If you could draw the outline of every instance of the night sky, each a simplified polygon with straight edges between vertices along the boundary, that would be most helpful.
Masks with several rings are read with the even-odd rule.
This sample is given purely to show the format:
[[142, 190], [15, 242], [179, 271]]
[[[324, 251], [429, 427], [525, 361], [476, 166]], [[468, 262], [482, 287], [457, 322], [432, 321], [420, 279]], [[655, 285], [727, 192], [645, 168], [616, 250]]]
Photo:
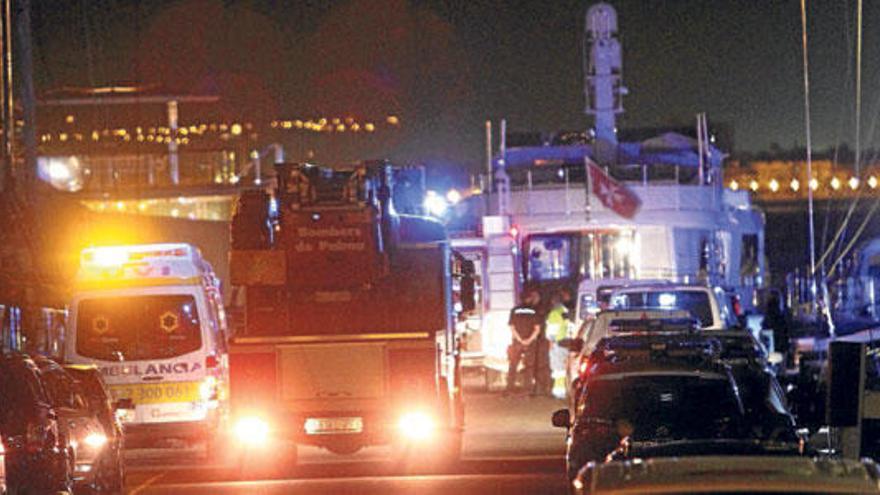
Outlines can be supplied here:
[[[220, 93], [234, 109], [251, 118], [295, 116], [350, 115], [374, 119], [390, 114], [401, 116], [401, 131], [364, 152], [404, 159], [476, 169], [483, 158], [483, 120], [507, 117], [511, 130], [544, 132], [587, 127], [582, 88], [582, 48], [584, 16], [590, 2], [562, 0], [552, 2], [459, 0], [453, 1], [356, 0], [341, 2], [286, 1], [152, 0], [34, 0], [35, 81], [39, 92], [59, 87], [126, 83], [157, 84], [180, 92]], [[775, 143], [785, 148], [804, 143], [799, 0], [619, 0], [610, 2], [618, 11], [624, 55], [624, 81], [629, 90], [621, 127], [691, 125], [697, 112], [706, 111], [711, 121], [733, 126], [735, 151], [760, 151]], [[855, 0], [809, 0], [814, 149], [826, 148], [842, 141], [853, 142]], [[864, 4], [863, 103], [863, 146], [873, 145], [880, 102], [880, 2], [868, 0]]]

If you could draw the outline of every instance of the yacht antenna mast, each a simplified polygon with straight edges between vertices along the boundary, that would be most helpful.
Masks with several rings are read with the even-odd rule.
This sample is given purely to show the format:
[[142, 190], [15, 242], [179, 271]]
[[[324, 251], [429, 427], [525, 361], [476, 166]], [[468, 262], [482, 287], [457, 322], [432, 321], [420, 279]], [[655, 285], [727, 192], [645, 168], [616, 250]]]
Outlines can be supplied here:
[[623, 112], [622, 97], [628, 92], [622, 84], [622, 53], [621, 46], [616, 36], [618, 29], [617, 14], [614, 8], [606, 3], [598, 3], [589, 8], [586, 15], [584, 46], [584, 87], [586, 99], [586, 114], [594, 116], [594, 129], [596, 141], [600, 147], [615, 149], [618, 143], [617, 138], [615, 116]]

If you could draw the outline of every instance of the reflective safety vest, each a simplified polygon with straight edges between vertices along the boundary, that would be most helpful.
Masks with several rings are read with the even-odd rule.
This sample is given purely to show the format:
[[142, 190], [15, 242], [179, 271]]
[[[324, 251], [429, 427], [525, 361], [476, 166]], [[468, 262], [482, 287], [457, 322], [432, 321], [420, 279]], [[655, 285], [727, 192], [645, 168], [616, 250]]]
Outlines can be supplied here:
[[546, 326], [545, 333], [548, 339], [552, 341], [559, 341], [568, 337], [568, 326], [569, 322], [568, 317], [568, 308], [564, 305], [560, 303], [553, 307], [548, 313], [546, 319]]

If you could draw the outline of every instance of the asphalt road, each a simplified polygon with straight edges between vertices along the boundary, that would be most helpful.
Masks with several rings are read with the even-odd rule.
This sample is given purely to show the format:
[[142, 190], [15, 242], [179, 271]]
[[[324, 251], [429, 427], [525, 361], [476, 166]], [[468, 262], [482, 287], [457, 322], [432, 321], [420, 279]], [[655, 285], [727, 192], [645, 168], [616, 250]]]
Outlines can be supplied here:
[[134, 495], [157, 494], [282, 494], [374, 494], [483, 494], [494, 493], [517, 494], [549, 494], [566, 492], [562, 456], [564, 448], [562, 431], [550, 427], [550, 415], [554, 410], [565, 406], [563, 402], [547, 398], [533, 398], [525, 396], [502, 397], [497, 394], [471, 393], [466, 399], [466, 424], [462, 460], [454, 466], [419, 471], [391, 462], [387, 448], [368, 448], [349, 456], [339, 456], [317, 448], [300, 447], [298, 466], [272, 474], [271, 479], [242, 480], [241, 472], [227, 465], [207, 463], [200, 448], [134, 450], [127, 453], [127, 493]]

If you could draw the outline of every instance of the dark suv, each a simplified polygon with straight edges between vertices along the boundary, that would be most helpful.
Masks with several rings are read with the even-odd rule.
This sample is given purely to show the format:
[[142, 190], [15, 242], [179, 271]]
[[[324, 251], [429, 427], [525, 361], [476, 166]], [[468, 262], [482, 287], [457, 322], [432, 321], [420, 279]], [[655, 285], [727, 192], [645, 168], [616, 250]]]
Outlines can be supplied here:
[[107, 438], [106, 444], [97, 463], [96, 483], [98, 487], [104, 488], [111, 493], [122, 493], [124, 481], [124, 440], [122, 426], [116, 414], [116, 409], [133, 407], [128, 399], [123, 399], [117, 403], [112, 402], [111, 396], [96, 367], [92, 365], [66, 365], [65, 369], [75, 380], [86, 401], [87, 407], [100, 423]]
[[84, 386], [59, 364], [45, 357], [35, 356], [34, 360], [38, 367], [48, 396], [58, 416], [59, 429], [69, 438], [75, 455], [74, 486], [76, 493], [121, 493], [122, 488], [120, 452], [117, 445], [111, 444], [110, 439], [114, 432], [107, 432], [100, 416], [106, 411], [93, 409]]
[[56, 414], [44, 389], [37, 366], [30, 358], [17, 354], [0, 354], [0, 429], [6, 453], [7, 480], [10, 493], [19, 494], [36, 494], [70, 492], [72, 483], [72, 461], [67, 442], [59, 432]]
[[769, 392], [761, 374], [748, 381], [749, 390], [741, 390], [736, 375], [745, 372], [742, 368], [736, 372], [721, 359], [721, 343], [698, 335], [632, 335], [608, 338], [602, 341], [590, 358], [591, 367], [583, 383], [573, 418], [568, 410], [557, 411], [553, 417], [554, 426], [568, 427], [567, 472], [571, 480], [587, 462], [638, 457], [660, 457], [684, 455], [759, 455], [798, 455], [801, 448], [788, 416], [773, 414], [761, 404]]

